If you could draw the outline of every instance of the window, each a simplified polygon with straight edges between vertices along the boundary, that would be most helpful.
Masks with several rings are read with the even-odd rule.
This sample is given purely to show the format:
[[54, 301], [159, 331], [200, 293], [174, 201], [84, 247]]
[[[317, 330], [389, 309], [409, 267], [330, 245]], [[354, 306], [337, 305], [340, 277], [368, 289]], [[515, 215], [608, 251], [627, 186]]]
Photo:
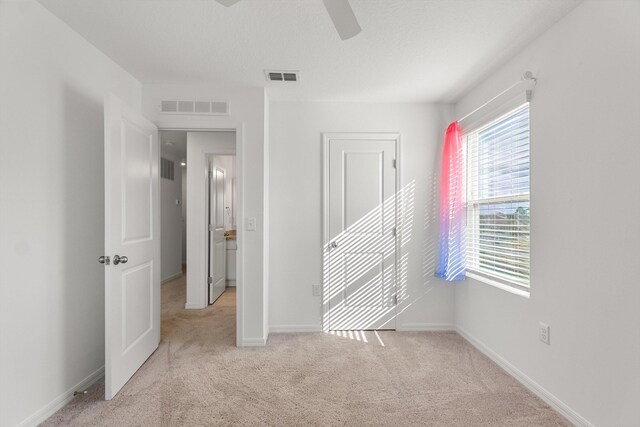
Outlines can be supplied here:
[[465, 135], [467, 170], [467, 196], [466, 200], [467, 222], [467, 275], [502, 287], [506, 286], [528, 292], [530, 272], [530, 190], [529, 129], [529, 104], [527, 103], [484, 126]]

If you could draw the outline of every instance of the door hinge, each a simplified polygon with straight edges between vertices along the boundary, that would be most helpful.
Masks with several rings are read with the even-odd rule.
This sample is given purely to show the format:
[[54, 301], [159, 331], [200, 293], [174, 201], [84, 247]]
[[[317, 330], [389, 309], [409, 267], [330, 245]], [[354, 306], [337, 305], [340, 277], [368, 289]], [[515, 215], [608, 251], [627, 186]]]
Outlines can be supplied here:
[[211, 170], [209, 171], [208, 172], [208, 176], [211, 180], [213, 177], [213, 171]]
[[392, 163], [392, 167], [395, 168], [397, 168], [397, 160], [395, 159], [393, 159]]
[[208, 281], [207, 279], [208, 284], [212, 284], [213, 283], [213, 279], [212, 277], [208, 277]]
[[397, 295], [394, 295], [394, 305], [397, 305], [398, 304], [398, 300]]
[[208, 230], [211, 231], [213, 231], [213, 225], [211, 224], [208, 225]]

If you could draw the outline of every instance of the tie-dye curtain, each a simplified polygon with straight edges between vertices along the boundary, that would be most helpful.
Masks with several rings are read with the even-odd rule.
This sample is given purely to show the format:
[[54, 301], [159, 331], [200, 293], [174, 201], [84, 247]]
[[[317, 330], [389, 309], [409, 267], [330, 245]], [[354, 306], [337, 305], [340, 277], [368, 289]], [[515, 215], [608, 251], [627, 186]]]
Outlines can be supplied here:
[[442, 155], [440, 187], [440, 224], [439, 257], [436, 275], [448, 281], [458, 281], [465, 279], [465, 247], [464, 224], [464, 191], [465, 179], [464, 175], [465, 169], [461, 132], [458, 122], [452, 122], [447, 129]]

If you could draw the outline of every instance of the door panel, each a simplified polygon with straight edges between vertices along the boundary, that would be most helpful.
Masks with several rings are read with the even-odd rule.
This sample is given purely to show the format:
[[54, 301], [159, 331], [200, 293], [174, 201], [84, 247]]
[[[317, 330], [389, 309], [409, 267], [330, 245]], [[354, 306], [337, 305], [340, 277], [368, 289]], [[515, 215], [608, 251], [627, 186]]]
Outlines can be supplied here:
[[153, 299], [153, 267], [152, 263], [145, 263], [141, 265], [129, 269], [123, 268], [122, 277], [122, 293], [123, 315], [122, 324], [126, 326], [123, 331], [122, 349], [124, 354], [134, 344], [152, 330], [153, 326], [153, 319], [151, 315], [153, 311], [152, 303]]
[[[368, 232], [381, 231], [382, 219], [381, 210], [377, 208], [381, 206], [383, 194], [382, 168], [383, 164], [382, 153], [378, 152], [369, 153], [365, 152], [345, 152], [343, 170], [344, 176], [344, 196], [342, 208], [343, 212], [342, 229], [348, 229], [352, 232]], [[374, 212], [366, 221], [362, 221], [370, 212]]]
[[214, 280], [214, 283], [219, 285], [221, 281], [225, 281], [226, 265], [224, 264], [225, 258], [225, 240], [221, 241], [216, 241], [214, 245], [214, 254], [215, 272], [213, 276]]
[[225, 197], [225, 176], [226, 172], [220, 168], [216, 168], [214, 172], [215, 176], [215, 219], [214, 224], [216, 229], [224, 229], [224, 219]]
[[384, 305], [383, 286], [384, 286], [383, 271], [384, 255], [379, 253], [354, 253], [345, 255], [344, 269], [346, 273], [346, 279], [343, 283], [344, 303], [346, 307], [375, 307]]
[[153, 186], [153, 170], [150, 166], [153, 160], [154, 141], [145, 130], [138, 127], [124, 117], [122, 125], [125, 144], [122, 145], [122, 151], [121, 161], [123, 174], [122, 179], [122, 203], [124, 220], [123, 225], [123, 244], [143, 239], [151, 239], [153, 234], [152, 225], [152, 211], [151, 207]]
[[[159, 152], [157, 128], [138, 113], [112, 96], [105, 100], [105, 254], [111, 258], [111, 263], [105, 266], [105, 397], [108, 401], [116, 394], [158, 346], [160, 338], [160, 261], [159, 181], [158, 174]], [[115, 262], [116, 255], [128, 258], [119, 263]]]
[[330, 139], [328, 143], [328, 207], [326, 211], [329, 216], [327, 248], [329, 256], [325, 258], [325, 295], [328, 300], [328, 323], [331, 330], [395, 329], [396, 261], [396, 177], [394, 163], [396, 155], [396, 141], [371, 139]]

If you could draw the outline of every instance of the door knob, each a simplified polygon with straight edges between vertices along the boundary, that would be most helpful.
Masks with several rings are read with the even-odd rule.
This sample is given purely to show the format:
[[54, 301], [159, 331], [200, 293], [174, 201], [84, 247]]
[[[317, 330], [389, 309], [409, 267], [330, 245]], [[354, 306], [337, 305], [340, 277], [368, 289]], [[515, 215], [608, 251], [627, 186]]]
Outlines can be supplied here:
[[114, 265], [118, 265], [120, 263], [125, 264], [128, 262], [128, 258], [125, 256], [120, 257], [119, 255], [115, 255], [113, 258], [113, 263]]
[[338, 244], [334, 241], [335, 242], [331, 242], [331, 248], [337, 248], [338, 246]]
[[110, 264], [110, 260], [109, 256], [100, 256], [98, 259], [98, 261], [99, 263], [108, 265]]

